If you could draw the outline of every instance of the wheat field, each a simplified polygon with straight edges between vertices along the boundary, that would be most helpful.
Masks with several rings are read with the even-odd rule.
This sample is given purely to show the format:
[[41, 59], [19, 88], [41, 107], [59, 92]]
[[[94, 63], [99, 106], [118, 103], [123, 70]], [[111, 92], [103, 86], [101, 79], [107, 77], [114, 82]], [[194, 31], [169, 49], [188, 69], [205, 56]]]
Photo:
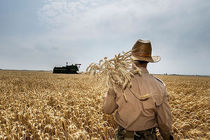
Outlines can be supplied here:
[[[53, 74], [50, 72], [26, 71], [12, 71], [0, 70], [0, 139], [28, 139], [50, 139], [84, 140], [88, 139], [91, 140], [100, 139], [108, 140], [114, 138], [114, 132], [117, 126], [112, 115], [107, 115], [102, 112], [102, 106], [103, 98], [107, 91], [105, 85], [99, 80], [84, 74], [71, 75], [63, 74]], [[173, 116], [173, 129], [175, 139], [193, 139], [210, 140], [210, 104], [210, 77], [188, 76], [177, 76], [155, 75], [165, 82], [169, 93], [170, 101], [169, 100]]]

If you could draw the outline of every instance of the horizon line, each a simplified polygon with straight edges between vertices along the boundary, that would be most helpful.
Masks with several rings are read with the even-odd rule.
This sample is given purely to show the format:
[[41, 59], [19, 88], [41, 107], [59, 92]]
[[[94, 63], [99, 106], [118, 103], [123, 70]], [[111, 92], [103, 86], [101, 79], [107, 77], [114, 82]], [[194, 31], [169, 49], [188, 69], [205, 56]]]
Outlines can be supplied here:
[[[210, 77], [210, 75], [206, 74], [184, 74], [170, 73], [152, 73], [150, 74], [159, 75], [164, 75], [168, 76], [166, 75], [173, 76], [203, 76]], [[1, 69], [0, 67], [0, 72], [1, 70], [5, 71], [3, 70], [8, 71], [6, 70], [11, 71], [45, 71], [48, 72], [46, 71], [51, 72], [52, 70], [37, 69]], [[84, 71], [78, 71], [81, 72], [86, 72]]]

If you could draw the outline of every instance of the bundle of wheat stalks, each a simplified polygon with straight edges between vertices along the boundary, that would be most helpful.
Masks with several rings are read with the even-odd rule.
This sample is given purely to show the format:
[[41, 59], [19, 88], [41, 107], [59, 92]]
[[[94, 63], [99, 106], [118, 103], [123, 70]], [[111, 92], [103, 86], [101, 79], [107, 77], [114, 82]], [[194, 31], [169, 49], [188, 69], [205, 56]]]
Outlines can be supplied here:
[[116, 92], [116, 87], [121, 87], [119, 88], [126, 89], [128, 86], [129, 88], [132, 86], [131, 79], [134, 75], [134, 74], [138, 74], [141, 75], [141, 70], [135, 65], [134, 61], [131, 57], [131, 51], [127, 51], [129, 52], [122, 52], [122, 54], [115, 55], [115, 57], [111, 59], [107, 60], [109, 59], [106, 57], [104, 59], [100, 60], [98, 64], [92, 63], [87, 67], [86, 71], [88, 74], [96, 76], [101, 78], [101, 76], [105, 77], [106, 86], [109, 88], [113, 88]]

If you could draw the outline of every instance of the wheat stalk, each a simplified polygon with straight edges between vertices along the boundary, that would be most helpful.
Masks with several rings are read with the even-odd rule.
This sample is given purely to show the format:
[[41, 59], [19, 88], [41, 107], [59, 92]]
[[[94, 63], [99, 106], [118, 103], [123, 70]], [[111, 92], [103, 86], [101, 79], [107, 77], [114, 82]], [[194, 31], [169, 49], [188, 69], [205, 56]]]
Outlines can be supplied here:
[[87, 67], [86, 72], [88, 74], [98, 77], [105, 77], [106, 86], [109, 88], [113, 88], [116, 92], [116, 88], [119, 87], [123, 89], [124, 91], [127, 87], [129, 88], [133, 87], [132, 86], [131, 80], [135, 73], [141, 75], [141, 70], [135, 65], [134, 61], [131, 57], [131, 51], [127, 51], [129, 52], [122, 52], [122, 54], [115, 55], [115, 57], [111, 59], [109, 59], [106, 57], [103, 58], [105, 59], [100, 60], [98, 64], [94, 63], [92, 63]]

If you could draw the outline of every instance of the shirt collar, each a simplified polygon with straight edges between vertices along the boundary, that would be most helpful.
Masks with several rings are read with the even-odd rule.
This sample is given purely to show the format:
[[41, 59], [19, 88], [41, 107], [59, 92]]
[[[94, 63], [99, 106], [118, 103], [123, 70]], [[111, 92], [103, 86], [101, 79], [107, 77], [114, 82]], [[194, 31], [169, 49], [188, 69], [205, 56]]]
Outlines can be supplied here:
[[147, 69], [143, 67], [140, 67], [142, 73], [149, 73]]

